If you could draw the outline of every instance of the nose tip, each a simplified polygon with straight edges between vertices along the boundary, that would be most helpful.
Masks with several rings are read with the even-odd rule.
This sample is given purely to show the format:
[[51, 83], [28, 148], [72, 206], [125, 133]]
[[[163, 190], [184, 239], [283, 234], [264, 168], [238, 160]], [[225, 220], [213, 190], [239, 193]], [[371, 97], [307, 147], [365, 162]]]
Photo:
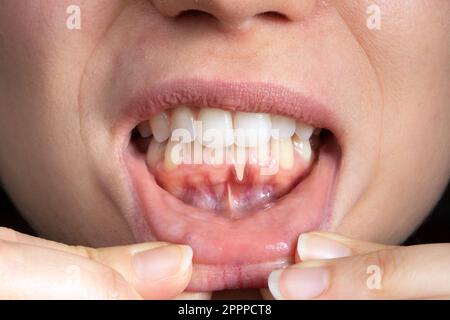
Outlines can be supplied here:
[[158, 11], [164, 16], [169, 17], [176, 17], [186, 12], [193, 11], [199, 11], [210, 15], [216, 18], [221, 25], [227, 28], [238, 29], [242, 29], [249, 25], [253, 18], [264, 15], [269, 16], [276, 16], [283, 19], [291, 21], [295, 21], [303, 19], [313, 10], [316, 0], [153, 0], [153, 4]]

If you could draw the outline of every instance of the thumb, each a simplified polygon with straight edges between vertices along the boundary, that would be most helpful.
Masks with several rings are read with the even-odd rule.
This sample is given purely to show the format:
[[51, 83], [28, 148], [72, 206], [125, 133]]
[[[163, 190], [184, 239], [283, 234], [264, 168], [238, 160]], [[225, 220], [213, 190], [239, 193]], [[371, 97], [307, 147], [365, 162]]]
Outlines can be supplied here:
[[300, 235], [297, 246], [296, 261], [320, 260], [327, 259], [335, 259], [344, 257], [364, 254], [388, 248], [389, 246], [381, 244], [350, 239], [337, 234], [324, 232], [311, 232]]
[[[93, 276], [88, 277], [93, 284], [112, 283], [120, 286], [121, 281], [111, 281], [118, 272], [137, 293], [144, 299], [163, 299], [174, 298], [184, 291], [190, 280], [192, 272], [192, 248], [182, 245], [173, 245], [162, 242], [154, 242], [98, 249], [81, 246], [72, 246], [23, 234], [10, 229], [0, 227], [0, 250], [2, 242], [14, 244], [15, 247], [26, 248], [37, 248], [32, 252], [40, 252], [43, 266], [51, 264], [55, 269], [55, 265], [64, 264], [69, 260], [74, 264], [73, 259], [79, 256], [83, 259], [74, 259], [92, 272]], [[32, 276], [42, 279], [50, 280], [41, 274], [37, 276], [35, 272]], [[7, 258], [6, 261], [14, 262], [14, 258]], [[20, 255], [14, 253], [14, 257]], [[112, 268], [115, 272], [110, 272]], [[2, 258], [0, 254], [0, 263]]]
[[83, 247], [79, 248], [78, 252], [83, 251], [83, 255], [93, 260], [104, 264], [112, 268], [121, 274], [135, 289], [144, 299], [164, 299], [173, 298], [183, 292], [187, 286], [190, 280], [192, 272], [192, 258], [193, 254], [192, 250], [189, 246], [181, 245], [176, 245], [160, 242], [152, 242], [126, 246], [96, 249]]
[[275, 298], [280, 299], [409, 299], [446, 297], [450, 296], [450, 279], [448, 272], [450, 265], [449, 244], [438, 244], [403, 247], [397, 247], [357, 241], [326, 233], [303, 234], [299, 239], [298, 248], [298, 255], [303, 261], [286, 269], [274, 271], [269, 278], [269, 287]]

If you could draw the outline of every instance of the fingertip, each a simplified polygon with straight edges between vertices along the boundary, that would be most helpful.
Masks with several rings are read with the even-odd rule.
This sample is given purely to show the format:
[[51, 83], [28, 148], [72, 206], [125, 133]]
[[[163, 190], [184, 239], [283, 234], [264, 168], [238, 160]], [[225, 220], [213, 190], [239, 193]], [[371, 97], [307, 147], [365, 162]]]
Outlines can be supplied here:
[[346, 257], [351, 256], [352, 253], [350, 248], [346, 245], [335, 238], [331, 238], [323, 234], [317, 233], [304, 233], [299, 236], [297, 244], [297, 253], [301, 261], [314, 260], [343, 258]]
[[188, 271], [192, 268], [193, 251], [191, 247], [187, 245], [180, 245], [178, 246], [182, 252], [182, 256], [180, 264], [179, 271], [180, 273], [184, 273]]
[[275, 299], [278, 300], [283, 300], [283, 297], [279, 289], [279, 283], [280, 277], [283, 271], [284, 270], [276, 270], [270, 273], [268, 280], [268, 285], [270, 292]]

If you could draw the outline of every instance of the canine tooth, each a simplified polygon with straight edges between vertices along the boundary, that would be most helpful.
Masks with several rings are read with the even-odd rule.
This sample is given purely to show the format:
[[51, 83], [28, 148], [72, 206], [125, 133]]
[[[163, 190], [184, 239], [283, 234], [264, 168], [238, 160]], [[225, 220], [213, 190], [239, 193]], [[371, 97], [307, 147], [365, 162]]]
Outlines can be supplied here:
[[266, 143], [269, 141], [271, 132], [271, 120], [270, 115], [266, 114], [258, 113], [253, 113], [237, 112], [235, 116], [235, 123], [236, 135], [237, 135], [235, 143], [241, 147], [257, 147], [258, 143]]
[[299, 153], [306, 163], [310, 163], [312, 158], [312, 151], [311, 144], [309, 140], [305, 141], [299, 137], [295, 136], [293, 140], [293, 143], [295, 151]]
[[276, 130], [278, 131], [278, 135], [272, 134], [272, 138], [281, 139], [287, 139], [293, 136], [295, 132], [296, 128], [296, 123], [294, 119], [284, 116], [278, 115], [274, 115], [271, 117], [272, 127], [272, 133], [275, 129]]
[[170, 124], [169, 119], [167, 113], [163, 111], [158, 114], [154, 116], [150, 119], [150, 124], [153, 135], [156, 141], [161, 143], [162, 142], [166, 141], [170, 136]]
[[247, 160], [247, 151], [245, 147], [234, 146], [233, 149], [233, 155], [234, 157], [233, 162], [236, 175], [238, 181], [242, 182], [244, 177], [244, 173]]
[[199, 113], [198, 119], [202, 124], [202, 144], [209, 147], [222, 148], [230, 146], [234, 143], [233, 126], [233, 121], [231, 113], [227, 111], [215, 108], [202, 108]]
[[296, 134], [301, 138], [304, 140], [309, 140], [311, 137], [315, 129], [315, 128], [310, 125], [303, 122], [297, 121], [296, 128]]
[[178, 129], [183, 129], [188, 131], [190, 136], [188, 140], [183, 142], [192, 142], [196, 137], [196, 133], [194, 119], [195, 121], [194, 115], [190, 108], [184, 106], [180, 106], [173, 111], [171, 120], [172, 124], [171, 128], [172, 132]]
[[234, 165], [236, 176], [239, 182], [242, 182], [244, 178], [245, 164], [237, 164], [237, 163]]
[[150, 137], [152, 134], [151, 128], [150, 127], [150, 123], [147, 121], [143, 121], [145, 122], [141, 122], [137, 127], [139, 134], [140, 132], [141, 137], [146, 138]]
[[166, 144], [167, 143], [160, 143], [154, 139], [152, 139], [148, 148], [147, 153], [147, 164], [151, 167], [155, 167], [159, 160], [163, 158], [165, 150]]

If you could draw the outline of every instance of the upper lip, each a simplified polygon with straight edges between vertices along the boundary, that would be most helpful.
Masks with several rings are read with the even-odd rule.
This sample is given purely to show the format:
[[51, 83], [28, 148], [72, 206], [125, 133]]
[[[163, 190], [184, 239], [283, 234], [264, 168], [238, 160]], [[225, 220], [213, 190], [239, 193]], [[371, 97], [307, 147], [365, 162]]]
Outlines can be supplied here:
[[[212, 81], [197, 79], [186, 79], [163, 83], [146, 89], [133, 96], [123, 107], [120, 118], [114, 126], [116, 134], [122, 137], [129, 137], [130, 132], [141, 122], [149, 119], [160, 111], [179, 105], [186, 105], [204, 107], [219, 108], [232, 111], [255, 112], [284, 115], [310, 124], [317, 128], [327, 129], [332, 132], [340, 145], [344, 132], [337, 112], [331, 106], [321, 103], [319, 99], [283, 86], [258, 82], [242, 82]], [[122, 141], [125, 145], [128, 141]]]

